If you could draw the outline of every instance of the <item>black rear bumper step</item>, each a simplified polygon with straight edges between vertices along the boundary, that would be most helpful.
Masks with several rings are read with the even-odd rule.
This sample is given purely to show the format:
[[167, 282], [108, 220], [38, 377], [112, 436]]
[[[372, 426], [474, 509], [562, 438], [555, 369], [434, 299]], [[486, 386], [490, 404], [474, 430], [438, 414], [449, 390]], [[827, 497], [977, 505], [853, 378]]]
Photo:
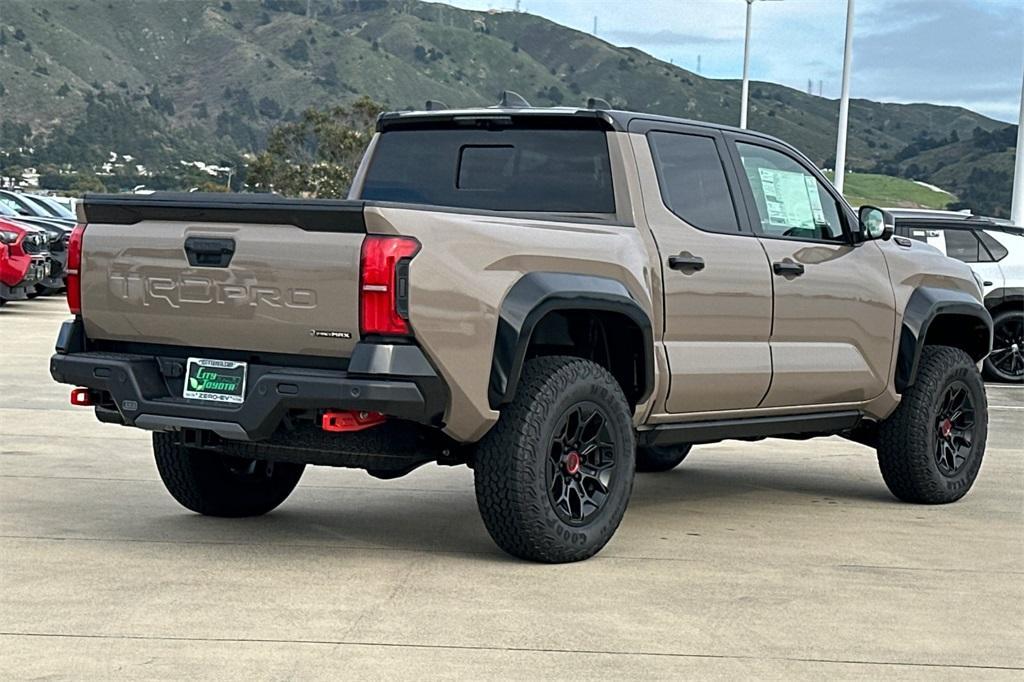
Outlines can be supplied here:
[[[157, 356], [88, 351], [52, 355], [49, 372], [58, 382], [105, 392], [111, 399], [96, 410], [101, 421], [116, 421], [119, 414], [121, 424], [154, 430], [209, 430], [226, 439], [257, 441], [271, 437], [289, 410], [329, 409], [370, 411], [430, 426], [440, 426], [447, 401], [447, 390], [419, 348], [411, 345], [371, 348], [369, 344], [359, 344], [348, 371], [255, 364], [248, 365], [247, 394], [242, 404], [224, 405], [182, 398], [184, 378], [180, 373], [166, 371], [168, 363]], [[70, 342], [77, 335], [75, 322], [67, 322], [60, 338]]]

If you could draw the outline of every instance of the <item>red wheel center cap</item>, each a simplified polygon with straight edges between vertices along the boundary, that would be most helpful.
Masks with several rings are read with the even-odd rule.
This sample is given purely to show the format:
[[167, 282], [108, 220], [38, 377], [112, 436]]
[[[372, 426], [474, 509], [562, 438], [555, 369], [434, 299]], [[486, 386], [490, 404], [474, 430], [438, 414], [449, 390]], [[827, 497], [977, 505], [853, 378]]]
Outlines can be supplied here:
[[951, 420], [947, 418], [942, 422], [940, 426], [940, 430], [942, 437], [947, 438], [950, 436], [952, 429], [952, 424]]
[[564, 462], [564, 467], [566, 472], [571, 475], [575, 474], [579, 471], [581, 462], [579, 453], [575, 451], [571, 451], [566, 456]]

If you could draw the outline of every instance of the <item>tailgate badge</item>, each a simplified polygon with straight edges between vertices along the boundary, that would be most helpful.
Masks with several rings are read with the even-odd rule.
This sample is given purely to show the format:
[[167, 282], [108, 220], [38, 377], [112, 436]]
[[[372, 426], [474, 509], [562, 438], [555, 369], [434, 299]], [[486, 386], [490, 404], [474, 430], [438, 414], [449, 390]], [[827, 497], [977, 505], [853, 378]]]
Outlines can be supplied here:
[[312, 329], [309, 334], [314, 337], [321, 338], [350, 339], [352, 338], [352, 334], [346, 331], [322, 330]]

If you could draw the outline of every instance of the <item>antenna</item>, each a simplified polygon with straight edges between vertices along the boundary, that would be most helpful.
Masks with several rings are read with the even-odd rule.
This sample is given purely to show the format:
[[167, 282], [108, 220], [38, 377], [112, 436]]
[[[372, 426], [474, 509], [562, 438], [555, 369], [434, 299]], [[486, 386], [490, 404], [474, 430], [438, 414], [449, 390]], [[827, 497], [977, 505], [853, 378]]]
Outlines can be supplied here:
[[599, 110], [611, 110], [612, 108], [611, 104], [606, 100], [598, 97], [591, 97], [587, 99], [586, 105], [588, 109]]
[[446, 104], [438, 100], [426, 100], [425, 105], [425, 111], [434, 111], [445, 110], [449, 108]]
[[497, 106], [500, 108], [530, 108], [531, 106], [527, 100], [516, 92], [507, 90], [503, 90], [500, 94]]

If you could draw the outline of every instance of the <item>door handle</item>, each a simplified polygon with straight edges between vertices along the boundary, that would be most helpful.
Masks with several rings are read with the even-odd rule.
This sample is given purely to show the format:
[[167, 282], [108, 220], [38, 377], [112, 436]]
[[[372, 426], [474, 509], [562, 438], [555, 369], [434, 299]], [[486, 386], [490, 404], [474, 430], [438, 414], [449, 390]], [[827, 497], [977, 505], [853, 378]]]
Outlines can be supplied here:
[[695, 256], [688, 252], [684, 251], [678, 255], [673, 255], [668, 258], [669, 267], [674, 270], [683, 271], [702, 271], [705, 267], [705, 262], [703, 258]]
[[230, 262], [235, 251], [235, 243], [233, 239], [225, 239], [190, 237], [186, 239], [184, 247], [189, 264], [194, 267], [227, 267]]
[[805, 267], [801, 264], [788, 259], [773, 263], [773, 272], [777, 275], [789, 277], [794, 277], [802, 275], [805, 271]]

